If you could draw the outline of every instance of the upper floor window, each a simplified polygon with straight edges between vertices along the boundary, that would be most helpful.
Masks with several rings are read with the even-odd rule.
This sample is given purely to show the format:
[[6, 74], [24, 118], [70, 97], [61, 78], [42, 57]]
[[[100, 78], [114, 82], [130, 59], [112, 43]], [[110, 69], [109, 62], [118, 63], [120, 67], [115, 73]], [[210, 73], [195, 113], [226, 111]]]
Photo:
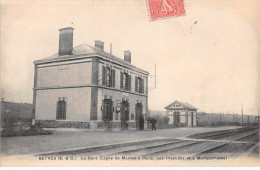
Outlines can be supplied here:
[[103, 66], [102, 69], [102, 85], [109, 87], [115, 87], [115, 70], [109, 67], [107, 67]]
[[120, 75], [120, 88], [124, 90], [130, 91], [131, 89], [131, 75], [130, 75], [127, 73], [125, 73], [121, 72]]
[[144, 93], [144, 79], [143, 79], [139, 77], [135, 77], [135, 92], [140, 93]]

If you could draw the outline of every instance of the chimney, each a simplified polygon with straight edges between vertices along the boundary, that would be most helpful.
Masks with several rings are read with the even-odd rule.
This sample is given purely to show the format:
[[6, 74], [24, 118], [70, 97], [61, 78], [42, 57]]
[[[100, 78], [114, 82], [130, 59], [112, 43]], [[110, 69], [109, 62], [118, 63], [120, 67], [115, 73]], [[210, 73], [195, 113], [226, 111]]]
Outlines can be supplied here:
[[128, 49], [127, 51], [124, 51], [124, 60], [130, 63], [131, 63], [131, 53]]
[[103, 51], [104, 49], [104, 42], [100, 41], [101, 40], [96, 40], [95, 43], [95, 47], [98, 48], [98, 49]]
[[74, 28], [70, 27], [66, 27], [66, 28], [59, 29], [59, 55], [72, 55], [73, 49], [73, 32]]

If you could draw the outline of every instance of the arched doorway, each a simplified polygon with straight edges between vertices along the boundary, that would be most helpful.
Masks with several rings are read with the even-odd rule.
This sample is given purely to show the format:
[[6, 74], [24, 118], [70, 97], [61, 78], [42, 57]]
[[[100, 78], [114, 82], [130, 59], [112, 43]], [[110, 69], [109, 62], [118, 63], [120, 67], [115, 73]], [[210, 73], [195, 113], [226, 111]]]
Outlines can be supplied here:
[[124, 130], [128, 129], [128, 125], [127, 122], [129, 119], [129, 102], [126, 100], [125, 100], [121, 102], [121, 116], [120, 114], [121, 120], [121, 129]]
[[113, 103], [112, 99], [104, 99], [103, 102], [102, 118], [102, 119], [105, 123], [105, 125], [108, 129], [109, 127], [109, 121], [112, 121], [113, 119]]
[[144, 128], [140, 127], [144, 125], [139, 121], [141, 121], [141, 117], [144, 115], [142, 115], [143, 109], [142, 103], [137, 103], [136, 106], [136, 113], [135, 117], [136, 123], [136, 129], [140, 130]]

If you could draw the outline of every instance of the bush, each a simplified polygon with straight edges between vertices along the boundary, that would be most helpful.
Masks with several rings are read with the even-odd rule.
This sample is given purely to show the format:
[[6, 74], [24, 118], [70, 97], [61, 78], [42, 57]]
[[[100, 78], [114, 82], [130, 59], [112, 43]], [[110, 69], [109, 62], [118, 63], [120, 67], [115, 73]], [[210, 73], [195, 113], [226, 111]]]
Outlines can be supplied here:
[[173, 128], [174, 126], [168, 124], [170, 119], [168, 118], [170, 117], [166, 116], [156, 115], [157, 116], [147, 117], [148, 124], [149, 123], [151, 123], [151, 119], [154, 118], [157, 120], [157, 125], [156, 123], [157, 128], [162, 129]]
[[43, 135], [47, 135], [52, 134], [52, 132], [47, 130], [44, 130], [40, 128], [35, 126], [31, 126], [30, 129], [26, 130], [15, 130], [12, 128], [7, 128], [2, 131], [1, 134], [2, 137], [6, 137], [19, 136], [26, 136]]

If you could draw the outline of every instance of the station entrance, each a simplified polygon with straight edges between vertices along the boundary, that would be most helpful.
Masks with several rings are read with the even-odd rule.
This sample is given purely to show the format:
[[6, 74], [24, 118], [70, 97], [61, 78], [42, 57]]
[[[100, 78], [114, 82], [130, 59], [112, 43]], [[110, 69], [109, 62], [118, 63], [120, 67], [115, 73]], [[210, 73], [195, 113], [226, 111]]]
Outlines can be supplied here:
[[136, 113], [135, 117], [136, 125], [136, 129], [140, 130], [142, 129], [141, 125], [142, 126], [144, 125], [140, 124], [142, 120], [143, 116], [142, 118], [143, 115], [142, 114], [143, 107], [141, 103], [137, 103], [136, 106]]
[[109, 121], [112, 121], [113, 119], [113, 103], [112, 99], [104, 99], [103, 102], [103, 108], [102, 115], [102, 119], [105, 123], [105, 126], [108, 127], [109, 127]]
[[124, 130], [128, 129], [128, 125], [127, 122], [129, 119], [129, 102], [127, 101], [122, 101], [121, 106], [121, 116], [120, 114], [121, 120], [121, 129]]

